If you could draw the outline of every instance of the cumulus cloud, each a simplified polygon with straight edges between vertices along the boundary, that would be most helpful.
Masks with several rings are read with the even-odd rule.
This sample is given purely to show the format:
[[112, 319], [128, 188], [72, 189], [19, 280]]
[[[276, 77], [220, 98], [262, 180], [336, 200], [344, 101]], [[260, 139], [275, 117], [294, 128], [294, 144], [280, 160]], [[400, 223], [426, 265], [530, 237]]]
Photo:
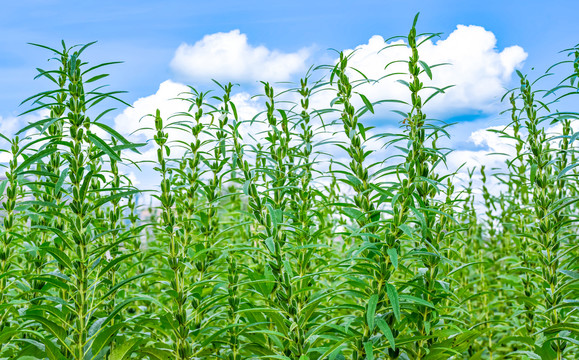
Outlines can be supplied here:
[[[420, 47], [420, 58], [431, 65], [445, 63], [451, 64], [433, 68], [433, 80], [429, 80], [424, 73], [422, 78], [426, 85], [440, 87], [455, 85], [443, 94], [436, 97], [426, 105], [426, 111], [429, 115], [441, 118], [465, 114], [479, 114], [483, 117], [496, 113], [500, 106], [499, 101], [512, 78], [515, 70], [522, 67], [527, 55], [521, 47], [513, 46], [498, 50], [496, 35], [480, 26], [459, 26], [447, 37], [438, 41], [426, 40]], [[257, 80], [278, 81], [295, 80], [304, 74], [311, 56], [309, 48], [292, 53], [284, 53], [248, 43], [247, 36], [238, 30], [208, 35], [193, 45], [183, 44], [176, 50], [171, 66], [179, 78], [194, 82], [207, 82], [214, 78], [219, 81], [248, 82]], [[489, 168], [504, 165], [504, 158], [489, 156], [490, 152], [511, 153], [514, 148], [497, 134], [486, 131], [489, 125], [477, 124], [464, 129], [460, 139], [450, 141], [449, 147], [457, 149], [448, 158], [449, 172], [466, 162], [468, 168], [485, 165]], [[174, 81], [164, 81], [156, 93], [138, 100], [115, 119], [115, 129], [126, 135], [144, 126], [153, 127], [152, 119], [142, 120], [143, 115], [153, 114], [158, 107], [164, 119], [175, 113], [187, 110], [187, 104], [175, 99], [180, 93], [190, 90], [184, 85]], [[407, 64], [396, 63], [384, 69], [387, 64], [397, 60], [408, 60], [409, 52], [404, 40], [400, 40], [386, 44], [383, 37], [377, 35], [370, 38], [368, 42], [344, 52], [355, 52], [349, 64], [373, 79], [378, 79], [389, 73], [407, 73]], [[366, 84], [355, 89], [374, 101], [385, 99], [397, 99], [409, 101], [409, 90], [396, 80], [408, 80], [408, 74], [384, 78], [376, 84]], [[263, 98], [252, 98], [246, 91], [234, 94], [233, 99], [241, 119], [248, 120], [264, 110]], [[377, 114], [372, 116], [368, 113], [364, 122], [369, 126], [376, 126], [375, 132], [381, 132], [394, 124], [384, 120], [392, 116], [389, 110], [396, 109], [407, 111], [408, 107], [388, 103], [377, 107]], [[148, 141], [149, 145], [143, 150], [142, 160], [154, 160], [156, 148], [152, 141], [154, 130], [145, 130], [132, 135], [134, 141]], [[254, 143], [253, 137], [259, 142], [266, 127], [261, 124], [247, 124], [240, 129], [246, 143]], [[328, 109], [335, 93], [331, 91], [321, 91], [312, 96], [309, 108]], [[334, 140], [342, 140], [340, 125], [327, 127], [327, 135]], [[189, 141], [187, 134], [179, 131], [170, 131], [170, 140]], [[337, 157], [343, 156], [336, 148], [329, 145], [317, 149]], [[375, 140], [366, 146], [381, 153], [382, 140]], [[295, 103], [299, 101], [296, 93], [288, 92], [289, 100]], [[324, 121], [331, 121], [337, 118], [339, 113], [325, 115]], [[354, 95], [358, 106], [363, 104], [360, 98]], [[278, 87], [286, 85], [276, 85], [276, 93], [285, 90]], [[182, 150], [177, 150], [173, 155], [178, 157]], [[357, 73], [353, 71], [349, 74], [356, 79]], [[401, 45], [385, 49], [385, 45]], [[338, 130], [337, 134], [331, 135], [332, 130]], [[457, 177], [464, 179], [463, 172]]]
[[[480, 127], [477, 123], [470, 132], [470, 135], [466, 135], [467, 140], [474, 148], [468, 149], [464, 146], [454, 151], [447, 156], [447, 163], [450, 171], [455, 171], [460, 168], [454, 177], [454, 183], [460, 188], [465, 187], [469, 182], [468, 170], [476, 168], [473, 178], [475, 191], [479, 208], [482, 213], [482, 197], [481, 192], [482, 182], [480, 172], [481, 167], [485, 165], [487, 176], [487, 189], [493, 196], [499, 196], [501, 191], [505, 191], [506, 187], [494, 174], [507, 173], [506, 161], [514, 159], [516, 155], [515, 142], [511, 137], [514, 133], [512, 126], [496, 126]], [[562, 125], [559, 123], [552, 126], [545, 126], [545, 131], [553, 149], [557, 149], [560, 145], [562, 130]], [[572, 133], [577, 133], [579, 129], [579, 119], [571, 122]], [[524, 128], [519, 131], [522, 138], [527, 137], [527, 132]], [[523, 152], [528, 150], [523, 148]]]
[[[136, 175], [131, 172], [129, 177], [143, 188], [153, 188], [159, 184], [158, 174], [152, 168], [157, 159], [157, 146], [153, 140], [155, 134], [153, 118], [147, 114], [155, 114], [158, 108], [165, 126], [172, 123], [194, 120], [189, 117], [174, 115], [185, 112], [192, 113], [189, 109], [190, 103], [179, 99], [189, 97], [190, 88], [178, 82], [168, 80], [160, 84], [155, 94], [141, 98], [134, 102], [131, 107], [126, 109], [114, 119], [114, 126], [117, 131], [135, 143], [144, 143], [148, 144], [139, 149], [140, 155], [128, 150], [122, 152], [124, 157], [137, 162], [146, 162], [139, 165], [143, 172]], [[235, 105], [240, 120], [245, 122], [240, 126], [239, 131], [244, 143], [253, 144], [262, 139], [267, 126], [261, 122], [252, 123], [249, 121], [264, 110], [263, 99], [253, 98], [247, 92], [240, 92], [232, 95], [231, 99]], [[178, 159], [185, 155], [186, 149], [181, 145], [189, 143], [194, 139], [191, 133], [181, 128], [170, 126], [164, 131], [168, 133], [171, 158]], [[206, 115], [202, 118], [202, 122], [207, 125], [211, 122], [211, 117]], [[209, 134], [201, 133], [200, 138], [202, 142], [209, 139]], [[230, 125], [234, 117], [230, 117]], [[205, 107], [206, 112], [211, 109]]]
[[[443, 94], [437, 95], [425, 109], [436, 116], [462, 113], [490, 112], [496, 110], [500, 99], [515, 70], [521, 67], [527, 55], [521, 47], [513, 46], [500, 50], [496, 48], [497, 39], [493, 33], [479, 26], [469, 26], [459, 25], [447, 38], [435, 42], [428, 40], [420, 46], [419, 53], [422, 60], [431, 65], [446, 63], [450, 64], [433, 68], [433, 78], [431, 82], [424, 73], [423, 78], [425, 84], [441, 88], [450, 85], [455, 85]], [[383, 67], [395, 60], [407, 60], [410, 54], [408, 49], [401, 40], [386, 44], [381, 36], [375, 35], [366, 43], [346, 52], [355, 52], [349, 65], [361, 71], [371, 79], [379, 79], [387, 73], [407, 72], [407, 64], [397, 63], [388, 66], [386, 73]], [[408, 76], [391, 76], [374, 85], [363, 85], [359, 90], [373, 100], [388, 98], [409, 100], [408, 89], [396, 80], [408, 80]], [[385, 45], [392, 45], [385, 50]]]
[[488, 128], [476, 129], [470, 135], [468, 140], [478, 148], [474, 150], [465, 150], [467, 149], [454, 150], [448, 157], [447, 161], [449, 168], [456, 169], [465, 164], [467, 168], [486, 166], [488, 168], [495, 168], [503, 166], [505, 161], [509, 157], [514, 157], [515, 153], [515, 140], [503, 137], [496, 131], [503, 131], [510, 135], [513, 135], [512, 128], [503, 126], [493, 126]]
[[207, 35], [201, 40], [192, 45], [185, 43], [179, 46], [171, 63], [171, 67], [178, 75], [195, 82], [208, 82], [214, 79], [219, 81], [246, 82], [261, 80], [273, 82], [290, 80], [293, 74], [304, 72], [307, 68], [310, 51], [305, 48], [293, 53], [285, 53], [275, 50], [271, 50], [264, 46], [254, 46], [248, 43], [247, 36], [238, 30], [234, 30], [227, 33], [218, 33]]
[[[40, 120], [49, 116], [50, 111], [46, 109], [42, 109], [22, 116], [12, 116], [4, 117], [0, 116], [0, 133], [8, 137], [12, 137], [21, 129], [25, 126], [29, 124]], [[26, 134], [31, 134], [35, 132], [34, 130], [29, 130]]]
[[[187, 86], [173, 81], [167, 80], [160, 84], [156, 93], [139, 99], [134, 102], [131, 107], [126, 108], [123, 112], [116, 117], [114, 121], [116, 130], [123, 134], [132, 134], [137, 130], [148, 126], [154, 128], [153, 118], [145, 119], [147, 115], [154, 114], [158, 108], [162, 117], [166, 118], [178, 112], [187, 110], [187, 103], [179, 100], [177, 98], [190, 90]], [[133, 135], [142, 140], [147, 138], [152, 140], [152, 136], [153, 130], [147, 131], [139, 131]]]
[[[158, 109], [165, 124], [178, 119], [171, 118], [174, 114], [188, 110], [188, 103], [179, 99], [179, 97], [186, 97], [186, 92], [191, 91], [188, 87], [179, 83], [168, 80], [160, 84], [156, 93], [139, 99], [134, 102], [131, 107], [127, 108], [114, 119], [114, 127], [120, 133], [126, 136], [134, 142], [139, 142], [149, 144], [138, 150], [142, 153], [140, 156], [133, 152], [127, 151], [123, 153], [135, 161], [152, 160], [156, 160], [156, 148], [153, 139], [156, 133], [153, 117], [148, 115], [154, 115]], [[170, 128], [168, 131], [170, 141], [188, 140], [186, 134], [182, 131]], [[181, 154], [183, 150], [179, 148], [175, 148], [175, 155]]]
[[[513, 126], [493, 126], [473, 129], [468, 137], [468, 141], [475, 146], [475, 149], [463, 149], [455, 150], [448, 156], [449, 167], [456, 169], [464, 163], [468, 168], [485, 166], [488, 168], [499, 168], [504, 167], [506, 159], [513, 159], [516, 155], [516, 150], [515, 146], [517, 142], [513, 139], [514, 133]], [[562, 130], [562, 124], [558, 123], [544, 128], [550, 142], [552, 149], [557, 149], [561, 140]], [[571, 125], [572, 133], [577, 133], [579, 130], [579, 120], [572, 120]], [[523, 127], [518, 135], [523, 138], [527, 137], [527, 130]]]
[[21, 122], [19, 118], [15, 117], [9, 117], [5, 118], [1, 116], [0, 117], [0, 133], [6, 136], [10, 136], [16, 132], [17, 130], [21, 128]]
[[[131, 107], [126, 109], [114, 119], [115, 129], [135, 142], [145, 142], [149, 144], [141, 149], [141, 156], [127, 150], [124, 154], [134, 160], [156, 160], [156, 146], [152, 140], [155, 134], [153, 118], [148, 114], [155, 114], [158, 108], [165, 125], [181, 121], [192, 121], [191, 117], [173, 116], [180, 113], [191, 113], [189, 109], [190, 103], [180, 99], [189, 97], [190, 88], [178, 82], [168, 80], [160, 84], [156, 93], [139, 99], [133, 103]], [[233, 94], [231, 99], [235, 105], [240, 120], [250, 120], [264, 110], [264, 105], [257, 99], [245, 92]], [[171, 157], [177, 157], [183, 155], [185, 151], [183, 147], [179, 146], [179, 142], [189, 142], [194, 139], [190, 133], [179, 128], [171, 127], [166, 129], [170, 142], [173, 146]], [[248, 123], [241, 126], [240, 133], [243, 138], [249, 140], [253, 138], [259, 139], [266, 128], [260, 123]], [[211, 120], [206, 116], [202, 121], [206, 124]], [[205, 111], [210, 110], [206, 107]]]
[[[445, 63], [450, 64], [433, 68], [433, 81], [422, 75], [425, 85], [441, 87], [453, 85], [445, 94], [439, 94], [426, 105], [426, 110], [429, 115], [437, 117], [452, 116], [463, 114], [487, 114], [498, 110], [499, 101], [510, 81], [515, 70], [522, 67], [527, 55], [519, 45], [498, 49], [496, 35], [480, 26], [459, 25], [447, 38], [436, 41], [427, 40], [420, 47], [420, 58], [430, 65]], [[311, 56], [309, 49], [305, 48], [293, 53], [285, 53], [249, 44], [246, 35], [236, 30], [226, 33], [209, 34], [193, 45], [183, 44], [177, 49], [171, 64], [178, 77], [195, 82], [207, 82], [214, 78], [220, 81], [245, 82], [258, 80], [277, 81], [295, 80], [304, 74]], [[410, 53], [403, 40], [385, 43], [383, 36], [375, 35], [367, 43], [345, 51], [346, 55], [355, 52], [348, 65], [359, 70], [371, 79], [382, 79], [379, 83], [363, 85], [355, 89], [374, 101], [385, 99], [396, 99], [409, 101], [409, 90], [396, 80], [408, 80], [408, 75], [399, 75], [382, 78], [389, 73], [407, 73], [407, 64], [398, 62], [391, 65], [385, 70], [385, 66], [397, 60], [407, 60]], [[334, 94], [321, 92], [311, 98], [311, 104], [326, 107]], [[406, 110], [404, 106], [391, 104], [378, 107], [378, 116], [385, 117], [391, 109]], [[352, 78], [360, 78], [359, 74], [351, 71]], [[362, 105], [361, 99], [355, 97], [358, 106]], [[429, 96], [426, 90], [422, 98]]]
[[[12, 116], [4, 117], [0, 116], [0, 133], [10, 139], [14, 137], [17, 132], [28, 124], [33, 123], [49, 116], [49, 111], [46, 109], [42, 109], [25, 115], [16, 117]], [[8, 152], [0, 152], [0, 163], [7, 163], [11, 158], [11, 154]], [[10, 146], [5, 140], [0, 138], [0, 149], [9, 150]], [[30, 129], [24, 134], [19, 135], [21, 140], [26, 137], [36, 133], [36, 129]], [[38, 145], [41, 145], [45, 142], [39, 142]]]
[[[21, 122], [19, 118], [15, 117], [4, 117], [0, 116], [0, 134], [11, 138], [14, 133], [18, 131], [21, 127]], [[9, 162], [12, 157], [10, 153], [2, 150], [9, 150], [10, 148], [4, 139], [0, 138], [0, 156], [0, 164]], [[0, 178], [4, 175], [5, 170], [0, 167]]]

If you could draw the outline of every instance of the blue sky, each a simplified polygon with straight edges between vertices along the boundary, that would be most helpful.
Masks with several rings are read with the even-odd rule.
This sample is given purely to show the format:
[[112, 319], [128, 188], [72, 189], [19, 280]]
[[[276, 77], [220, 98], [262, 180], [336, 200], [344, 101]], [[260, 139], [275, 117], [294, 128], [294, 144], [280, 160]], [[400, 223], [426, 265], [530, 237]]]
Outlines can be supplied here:
[[[478, 62], [467, 80], [460, 71], [447, 73], [451, 81], [466, 81], [464, 93], [455, 95], [447, 112], [433, 111], [438, 115], [458, 122], [452, 143], [457, 148], [470, 151], [485, 144], [487, 153], [498, 150], [496, 141], [479, 134], [473, 138], [477, 130], [499, 125], [497, 100], [505, 87], [517, 86], [515, 70], [539, 75], [550, 65], [566, 57], [558, 51], [579, 43], [578, 0], [565, 0], [548, 2], [543, 0], [509, 1], [338, 1], [210, 1], [140, 0], [109, 1], [22, 0], [17, 2], [4, 1], [0, 18], [0, 131], [13, 131], [17, 114], [28, 109], [26, 105], [19, 107], [20, 100], [45, 89], [46, 82], [33, 80], [37, 67], [49, 67], [45, 61], [52, 54], [27, 44], [31, 42], [57, 47], [63, 38], [68, 44], [99, 42], [86, 53], [85, 59], [93, 63], [121, 60], [125, 63], [110, 69], [111, 77], [106, 80], [113, 90], [125, 90], [124, 100], [134, 105], [134, 110], [120, 108], [108, 121], [127, 132], [146, 111], [162, 102], [161, 94], [170, 95], [185, 84], [206, 86], [208, 78], [223, 76], [242, 84], [240, 90], [255, 94], [259, 74], [296, 81], [311, 64], [330, 63], [335, 58], [329, 47], [340, 50], [358, 48], [361, 52], [370, 51], [385, 38], [407, 34], [415, 14], [420, 11], [418, 32], [442, 32], [441, 40], [448, 40], [444, 46], [433, 46], [425, 52], [437, 60], [447, 56], [460, 65]], [[203, 55], [230, 45], [239, 46], [239, 51], [227, 55], [243, 63], [237, 69]], [[466, 104], [464, 96], [489, 90]], [[371, 71], [377, 59], [359, 62]], [[246, 101], [248, 109], [255, 104]], [[472, 35], [472, 43], [464, 39]]]
[[130, 91], [125, 98], [130, 101], [154, 92], [160, 82], [175, 76], [169, 65], [176, 49], [183, 42], [194, 43], [205, 35], [237, 29], [247, 35], [250, 43], [288, 52], [313, 45], [322, 53], [328, 48], [345, 49], [364, 43], [373, 35], [389, 36], [406, 34], [413, 16], [417, 11], [421, 12], [419, 29], [431, 32], [442, 32], [447, 35], [459, 24], [482, 26], [496, 35], [498, 48], [519, 44], [529, 55], [524, 69], [529, 70], [532, 66], [543, 69], [554, 61], [558, 51], [579, 41], [579, 23], [576, 19], [579, 2], [574, 0], [552, 1], [407, 1], [226, 1], [154, 1], [146, 0], [102, 1], [23, 0], [15, 2], [4, 1], [0, 18], [0, 116], [15, 115], [20, 110], [16, 107], [22, 99], [42, 88], [42, 83], [32, 81], [37, 66], [44, 66], [48, 53], [25, 44], [30, 41], [55, 46], [62, 39], [71, 44], [99, 40], [98, 45], [89, 53], [91, 61], [122, 60], [126, 64], [117, 67], [108, 81], [113, 88]]

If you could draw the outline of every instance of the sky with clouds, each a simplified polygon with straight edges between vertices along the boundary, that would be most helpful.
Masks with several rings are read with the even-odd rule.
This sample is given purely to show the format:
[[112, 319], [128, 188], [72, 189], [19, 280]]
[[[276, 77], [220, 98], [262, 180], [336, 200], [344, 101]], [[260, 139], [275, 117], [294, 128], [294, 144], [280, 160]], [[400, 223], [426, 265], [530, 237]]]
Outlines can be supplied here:
[[[425, 43], [421, 48], [421, 57], [429, 63], [452, 63], [434, 70], [433, 86], [456, 85], [444, 95], [434, 99], [426, 108], [431, 116], [458, 123], [452, 128], [450, 146], [458, 150], [451, 160], [458, 163], [464, 158], [473, 165], [492, 162], [485, 159], [485, 155], [502, 147], [500, 140], [484, 129], [503, 125], [508, 121], [498, 113], [507, 106], [499, 102], [504, 91], [517, 85], [516, 69], [538, 77], [552, 64], [566, 58], [558, 52], [579, 43], [579, 24], [576, 20], [579, 2], [575, 0], [548, 1], [449, 1], [302, 1], [270, 2], [249, 0], [212, 2], [167, 0], [163, 1], [140, 0], [110, 1], [23, 0], [18, 2], [3, 2], [0, 16], [0, 132], [9, 135], [29, 119], [16, 116], [29, 108], [18, 104], [25, 98], [44, 89], [48, 83], [34, 79], [37, 67], [46, 67], [47, 51], [26, 44], [30, 42], [57, 47], [62, 39], [71, 44], [99, 41], [86, 52], [85, 60], [95, 63], [120, 60], [125, 62], [109, 69], [111, 75], [107, 82], [112, 90], [127, 90], [123, 97], [133, 108], [120, 107], [105, 120], [123, 134], [130, 134], [139, 126], [141, 117], [159, 108], [167, 116], [184, 108], [170, 99], [190, 86], [211, 88], [211, 79], [240, 83], [234, 98], [245, 117], [262, 109], [264, 105], [249, 96], [261, 91], [259, 80], [274, 82], [296, 82], [312, 65], [333, 64], [337, 55], [332, 49], [357, 52], [350, 63], [371, 78], [380, 78], [384, 73], [384, 65], [393, 59], [408, 58], [405, 47], [396, 47], [380, 52], [389, 37], [407, 34], [415, 14], [419, 12], [418, 32], [440, 32], [441, 36]], [[375, 85], [365, 85], [360, 90], [372, 100], [387, 98], [405, 99], [407, 92], [394, 76]], [[397, 124], [390, 107], [379, 107], [375, 116], [368, 120], [377, 128], [388, 128]], [[321, 95], [312, 102], [326, 108], [331, 97]], [[404, 65], [390, 66], [389, 71], [404, 71]], [[151, 135], [146, 132], [135, 136], [144, 140]]]

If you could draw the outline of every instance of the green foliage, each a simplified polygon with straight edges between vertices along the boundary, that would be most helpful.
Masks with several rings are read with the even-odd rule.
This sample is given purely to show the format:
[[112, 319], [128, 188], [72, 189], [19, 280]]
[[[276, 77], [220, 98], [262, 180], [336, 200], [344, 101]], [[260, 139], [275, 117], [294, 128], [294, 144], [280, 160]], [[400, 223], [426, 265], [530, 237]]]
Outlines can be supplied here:
[[[493, 130], [514, 146], [515, 157], [507, 160], [504, 169], [468, 169], [465, 183], [445, 167], [448, 151], [436, 143], [448, 135], [445, 124], [426, 115], [429, 100], [448, 89], [428, 86], [440, 64], [428, 64], [420, 58], [420, 44], [438, 34], [417, 34], [418, 14], [405, 41], [410, 58], [401, 61], [406, 69], [398, 83], [407, 89], [409, 101], [394, 99], [370, 100], [362, 90], [376, 82], [350, 66], [356, 52], [340, 53], [336, 65], [313, 67], [295, 87], [279, 92], [270, 83], [262, 82], [265, 111], [250, 119], [241, 118], [232, 99], [233, 84], [217, 84], [216, 95], [192, 88], [178, 97], [189, 110], [164, 118], [159, 110], [144, 117], [154, 135], [149, 144], [133, 144], [100, 120], [113, 109], [97, 110], [119, 100], [117, 92], [102, 92], [103, 86], [87, 89], [108, 76], [100, 72], [113, 62], [90, 67], [81, 58], [88, 45], [54, 49], [37, 44], [55, 55], [58, 68], [38, 72], [54, 86], [25, 100], [34, 110], [47, 110], [48, 117], [25, 126], [13, 139], [2, 135], [9, 159], [0, 188], [1, 201], [0, 244], [0, 359], [110, 359], [360, 359], [573, 359], [579, 356], [577, 229], [579, 164], [573, 123], [578, 113], [551, 110], [559, 100], [578, 95], [579, 47], [565, 50], [571, 58], [555, 65], [569, 73], [550, 91], [537, 90], [541, 78], [533, 82], [519, 72], [520, 86], [507, 92], [511, 122], [504, 130]], [[157, 151], [153, 166], [161, 181], [148, 208], [138, 200], [147, 192], [134, 188], [121, 166], [137, 166], [126, 153], [150, 145]], [[369, 123], [385, 105], [402, 116], [399, 133], [380, 134]], [[312, 98], [320, 93], [333, 95], [328, 108], [312, 109]], [[547, 125], [561, 127], [559, 134], [547, 133]]]

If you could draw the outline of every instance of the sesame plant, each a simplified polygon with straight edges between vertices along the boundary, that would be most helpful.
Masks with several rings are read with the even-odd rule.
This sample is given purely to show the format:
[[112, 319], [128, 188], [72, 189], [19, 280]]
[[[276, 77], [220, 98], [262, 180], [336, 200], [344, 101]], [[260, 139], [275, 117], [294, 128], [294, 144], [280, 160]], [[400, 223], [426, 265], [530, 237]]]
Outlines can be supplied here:
[[[357, 51], [338, 52], [335, 63], [311, 67], [298, 83], [273, 84], [261, 78], [262, 93], [255, 95], [264, 111], [249, 115], [236, 106], [236, 85], [222, 82], [203, 90], [195, 84], [172, 100], [181, 106], [182, 112], [142, 114], [140, 133], [151, 135], [145, 143], [133, 142], [108, 125], [114, 104], [127, 106], [120, 91], [105, 91], [106, 68], [118, 62], [91, 64], [84, 59], [94, 44], [55, 47], [33, 44], [53, 54], [47, 70], [38, 68], [38, 79], [48, 84], [45, 90], [24, 100], [25, 112], [42, 114], [13, 135], [0, 134], [1, 177], [0, 185], [0, 360], [259, 359], [314, 360], [413, 359], [575, 359], [579, 358], [578, 263], [579, 167], [576, 99], [579, 92], [579, 44], [563, 52], [568, 55], [536, 80], [518, 71], [519, 86], [506, 92], [503, 99], [508, 125], [494, 132], [513, 148], [510, 154], [491, 154], [505, 161], [496, 168], [469, 165], [452, 168], [446, 161], [453, 150], [444, 147], [453, 124], [428, 116], [431, 100], [442, 96], [453, 84], [438, 88], [431, 85], [439, 67], [453, 64], [428, 64], [421, 55], [421, 45], [439, 34], [418, 32], [418, 14], [407, 35], [386, 40], [382, 52], [389, 57], [391, 48], [404, 49], [408, 57], [387, 59], [382, 76], [372, 79], [355, 67]], [[365, 90], [391, 79], [407, 93], [404, 99], [380, 99]], [[148, 171], [158, 183], [153, 189], [138, 188], [128, 174]], [[388, 116], [398, 117], [398, 130], [385, 132], [379, 124]]]

